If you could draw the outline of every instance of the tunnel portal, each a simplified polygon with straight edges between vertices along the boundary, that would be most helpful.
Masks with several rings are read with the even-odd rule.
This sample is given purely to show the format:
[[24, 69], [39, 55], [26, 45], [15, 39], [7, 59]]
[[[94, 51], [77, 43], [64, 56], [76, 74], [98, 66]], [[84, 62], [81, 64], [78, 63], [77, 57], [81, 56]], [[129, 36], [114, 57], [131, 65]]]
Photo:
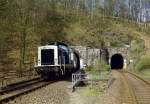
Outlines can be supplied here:
[[123, 69], [124, 64], [124, 60], [122, 55], [120, 54], [114, 54], [111, 58], [111, 68], [112, 70], [116, 70]]

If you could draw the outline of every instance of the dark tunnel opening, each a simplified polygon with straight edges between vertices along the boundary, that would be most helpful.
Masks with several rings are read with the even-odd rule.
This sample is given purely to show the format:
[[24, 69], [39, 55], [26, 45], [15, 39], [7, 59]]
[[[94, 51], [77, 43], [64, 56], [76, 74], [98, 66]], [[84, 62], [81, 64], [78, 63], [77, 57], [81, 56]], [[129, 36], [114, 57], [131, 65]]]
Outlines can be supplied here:
[[79, 53], [75, 52], [74, 52], [76, 59], [76, 66], [75, 70], [79, 70], [80, 68], [80, 58]]
[[124, 61], [123, 56], [120, 54], [116, 54], [112, 56], [111, 59], [111, 68], [112, 70], [116, 70], [123, 69]]

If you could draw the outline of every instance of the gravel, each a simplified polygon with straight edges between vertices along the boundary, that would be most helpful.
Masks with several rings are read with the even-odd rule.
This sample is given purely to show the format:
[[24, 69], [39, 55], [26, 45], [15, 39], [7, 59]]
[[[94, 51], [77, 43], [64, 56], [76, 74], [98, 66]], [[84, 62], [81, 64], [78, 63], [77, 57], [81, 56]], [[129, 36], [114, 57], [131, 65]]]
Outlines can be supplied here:
[[69, 82], [61, 81], [60, 82], [56, 82], [45, 87], [32, 92], [21, 96], [17, 98], [14, 100], [8, 102], [7, 104], [69, 104], [69, 96], [66, 89], [68, 88], [66, 87], [70, 84]]
[[115, 74], [115, 79], [110, 88], [106, 90], [105, 90], [103, 94], [99, 96], [84, 96], [79, 93], [78, 90], [73, 93], [72, 94], [71, 89], [67, 89], [69, 88], [67, 87], [71, 85], [71, 82], [63, 81], [56, 82], [40, 89], [27, 94], [23, 95], [19, 97], [14, 100], [8, 102], [7, 104], [124, 104], [122, 103], [121, 103], [120, 99], [122, 96], [122, 91], [121, 93], [122, 89], [123, 91], [122, 86], [121, 80], [119, 76]]

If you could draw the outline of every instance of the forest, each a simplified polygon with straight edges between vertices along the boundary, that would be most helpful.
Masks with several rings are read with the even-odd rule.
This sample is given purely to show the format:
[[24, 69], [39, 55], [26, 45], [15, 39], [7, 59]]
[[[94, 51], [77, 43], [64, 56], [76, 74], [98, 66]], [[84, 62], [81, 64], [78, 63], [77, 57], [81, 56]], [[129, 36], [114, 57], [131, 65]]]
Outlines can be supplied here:
[[133, 43], [136, 41], [141, 42], [140, 35], [149, 33], [150, 23], [149, 25], [150, 17], [150, 13], [145, 10], [150, 9], [150, 0], [0, 0], [0, 70], [6, 71], [13, 70], [23, 70], [29, 67], [33, 67], [34, 59], [37, 53], [37, 48], [38, 46], [47, 44], [51, 41], [61, 41], [67, 43], [71, 45], [81, 45], [91, 47], [101, 48], [106, 47], [119, 47]]

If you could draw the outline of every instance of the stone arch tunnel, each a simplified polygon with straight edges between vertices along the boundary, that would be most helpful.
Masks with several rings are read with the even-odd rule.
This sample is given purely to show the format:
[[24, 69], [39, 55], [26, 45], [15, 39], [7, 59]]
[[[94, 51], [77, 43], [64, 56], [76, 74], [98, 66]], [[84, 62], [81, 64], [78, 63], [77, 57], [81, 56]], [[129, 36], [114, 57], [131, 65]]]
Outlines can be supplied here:
[[118, 53], [113, 55], [112, 56], [110, 60], [110, 65], [112, 70], [116, 69], [115, 70], [123, 69], [124, 63], [124, 59], [122, 55]]
[[74, 50], [78, 51], [80, 55], [80, 59], [81, 58], [83, 59], [83, 63], [86, 65], [94, 65], [98, 59], [104, 60], [106, 63], [110, 65], [111, 69], [124, 69], [122, 68], [126, 69], [127, 65], [128, 55], [130, 51], [129, 50], [127, 47], [121, 47], [111, 48], [111, 47], [109, 48], [107, 47], [99, 49], [97, 48], [93, 48], [81, 46], [71, 46]]

